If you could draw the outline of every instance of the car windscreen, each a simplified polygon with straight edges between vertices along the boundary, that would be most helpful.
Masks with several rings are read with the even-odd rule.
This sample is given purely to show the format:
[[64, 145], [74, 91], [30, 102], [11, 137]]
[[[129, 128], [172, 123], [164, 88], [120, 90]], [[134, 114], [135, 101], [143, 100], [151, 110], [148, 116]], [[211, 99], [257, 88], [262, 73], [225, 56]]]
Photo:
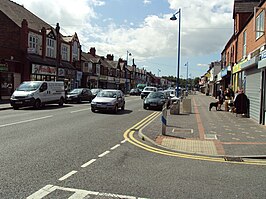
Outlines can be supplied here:
[[42, 82], [24, 82], [15, 90], [20, 91], [33, 91], [37, 90], [40, 86]]
[[102, 91], [98, 93], [97, 96], [97, 97], [101, 97], [116, 98], [117, 96], [117, 95], [115, 91]]
[[70, 94], [78, 94], [82, 92], [82, 89], [72, 89], [74, 90], [70, 91]]
[[161, 92], [153, 92], [149, 94], [148, 97], [149, 98], [164, 98], [164, 94]]
[[91, 93], [93, 94], [97, 94], [100, 90], [101, 89], [91, 89]]
[[154, 88], [145, 88], [144, 91], [154, 91], [156, 89]]

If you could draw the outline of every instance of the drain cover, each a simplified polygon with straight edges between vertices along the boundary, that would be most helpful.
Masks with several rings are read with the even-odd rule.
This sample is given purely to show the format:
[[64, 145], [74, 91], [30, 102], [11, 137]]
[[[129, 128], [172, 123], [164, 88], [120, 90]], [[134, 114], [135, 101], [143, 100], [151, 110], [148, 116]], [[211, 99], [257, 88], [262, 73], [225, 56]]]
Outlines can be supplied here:
[[229, 161], [240, 162], [244, 162], [244, 160], [240, 157], [224, 157], [225, 161]]

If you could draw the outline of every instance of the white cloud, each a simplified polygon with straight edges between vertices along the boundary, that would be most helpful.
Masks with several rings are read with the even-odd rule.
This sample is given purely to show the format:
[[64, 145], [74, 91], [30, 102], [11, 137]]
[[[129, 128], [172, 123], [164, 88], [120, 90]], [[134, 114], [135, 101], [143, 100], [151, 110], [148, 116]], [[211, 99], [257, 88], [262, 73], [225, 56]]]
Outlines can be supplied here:
[[[156, 16], [155, 15], [147, 16], [140, 26], [133, 25], [125, 19], [125, 23], [130, 24], [127, 26], [122, 26], [115, 24], [113, 19], [106, 19], [105, 23], [109, 22], [108, 26], [100, 26], [91, 25], [91, 20], [97, 18], [98, 16], [94, 9], [97, 6], [101, 6], [105, 5], [104, 0], [91, 0], [87, 1], [81, 0], [45, 0], [13, 0], [25, 6], [29, 10], [47, 22], [54, 26], [59, 21], [62, 33], [67, 35], [77, 33], [83, 47], [83, 51], [87, 51], [92, 46], [96, 47], [97, 54], [104, 55], [111, 53], [118, 57], [126, 58], [126, 51], [129, 50], [138, 61], [162, 57], [176, 57], [178, 21], [172, 21], [168, 19], [173, 15], [169, 12], [164, 15]], [[233, 0], [217, 0], [213, 1], [199, 0], [168, 0], [170, 9], [175, 13], [181, 7], [181, 50], [182, 56], [191, 57], [215, 53], [220, 53], [231, 36], [233, 28], [232, 12], [233, 4]], [[143, 3], [150, 3], [150, 0], [144, 0]]]
[[144, 0], [143, 3], [146, 4], [151, 4], [151, 0]]

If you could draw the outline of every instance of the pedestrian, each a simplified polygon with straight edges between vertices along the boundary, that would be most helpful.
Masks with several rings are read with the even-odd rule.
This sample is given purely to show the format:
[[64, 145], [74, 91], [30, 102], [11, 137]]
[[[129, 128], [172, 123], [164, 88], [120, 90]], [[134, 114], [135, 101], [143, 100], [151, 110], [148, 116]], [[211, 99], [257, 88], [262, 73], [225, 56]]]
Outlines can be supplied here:
[[222, 86], [220, 86], [220, 88], [218, 92], [218, 105], [217, 110], [220, 111], [221, 111], [221, 107], [224, 101], [224, 91]]

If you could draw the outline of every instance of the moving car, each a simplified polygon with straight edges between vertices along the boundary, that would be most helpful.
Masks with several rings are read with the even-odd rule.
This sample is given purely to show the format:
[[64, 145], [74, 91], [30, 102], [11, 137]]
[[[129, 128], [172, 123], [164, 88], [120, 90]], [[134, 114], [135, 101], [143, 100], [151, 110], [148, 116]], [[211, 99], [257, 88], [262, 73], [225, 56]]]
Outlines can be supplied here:
[[149, 93], [157, 91], [157, 88], [156, 87], [148, 86], [146, 87], [145, 87], [141, 93], [141, 99], [142, 99], [148, 96], [148, 94], [151, 94]]
[[95, 98], [98, 93], [103, 89], [100, 88], [95, 88], [91, 89], [91, 91], [93, 96], [93, 100]]
[[57, 103], [60, 105], [58, 106], [63, 106], [65, 95], [64, 86], [64, 82], [44, 81], [25, 81], [15, 90], [10, 99], [10, 103], [13, 108], [16, 109], [23, 107], [33, 106], [35, 109], [39, 109], [42, 106], [46, 104]]
[[125, 98], [123, 92], [120, 90], [105, 89], [101, 91], [100, 91], [94, 99], [92, 100], [91, 105], [91, 111], [94, 112], [97, 110], [99, 111], [103, 110], [104, 111], [111, 111], [115, 113], [117, 113], [119, 108], [121, 108], [121, 110], [124, 110], [125, 108]]
[[159, 91], [157, 92], [152, 92], [147, 96], [143, 102], [143, 108], [146, 109], [157, 109], [162, 110], [162, 109], [164, 105], [167, 101], [167, 95], [163, 92]]
[[140, 95], [141, 91], [137, 88], [134, 88], [130, 90], [129, 94], [132, 95]]
[[81, 103], [83, 101], [87, 101], [91, 102], [91, 101], [93, 97], [92, 93], [89, 89], [85, 88], [77, 88], [72, 90], [67, 94], [66, 98], [66, 102], [72, 102]]

